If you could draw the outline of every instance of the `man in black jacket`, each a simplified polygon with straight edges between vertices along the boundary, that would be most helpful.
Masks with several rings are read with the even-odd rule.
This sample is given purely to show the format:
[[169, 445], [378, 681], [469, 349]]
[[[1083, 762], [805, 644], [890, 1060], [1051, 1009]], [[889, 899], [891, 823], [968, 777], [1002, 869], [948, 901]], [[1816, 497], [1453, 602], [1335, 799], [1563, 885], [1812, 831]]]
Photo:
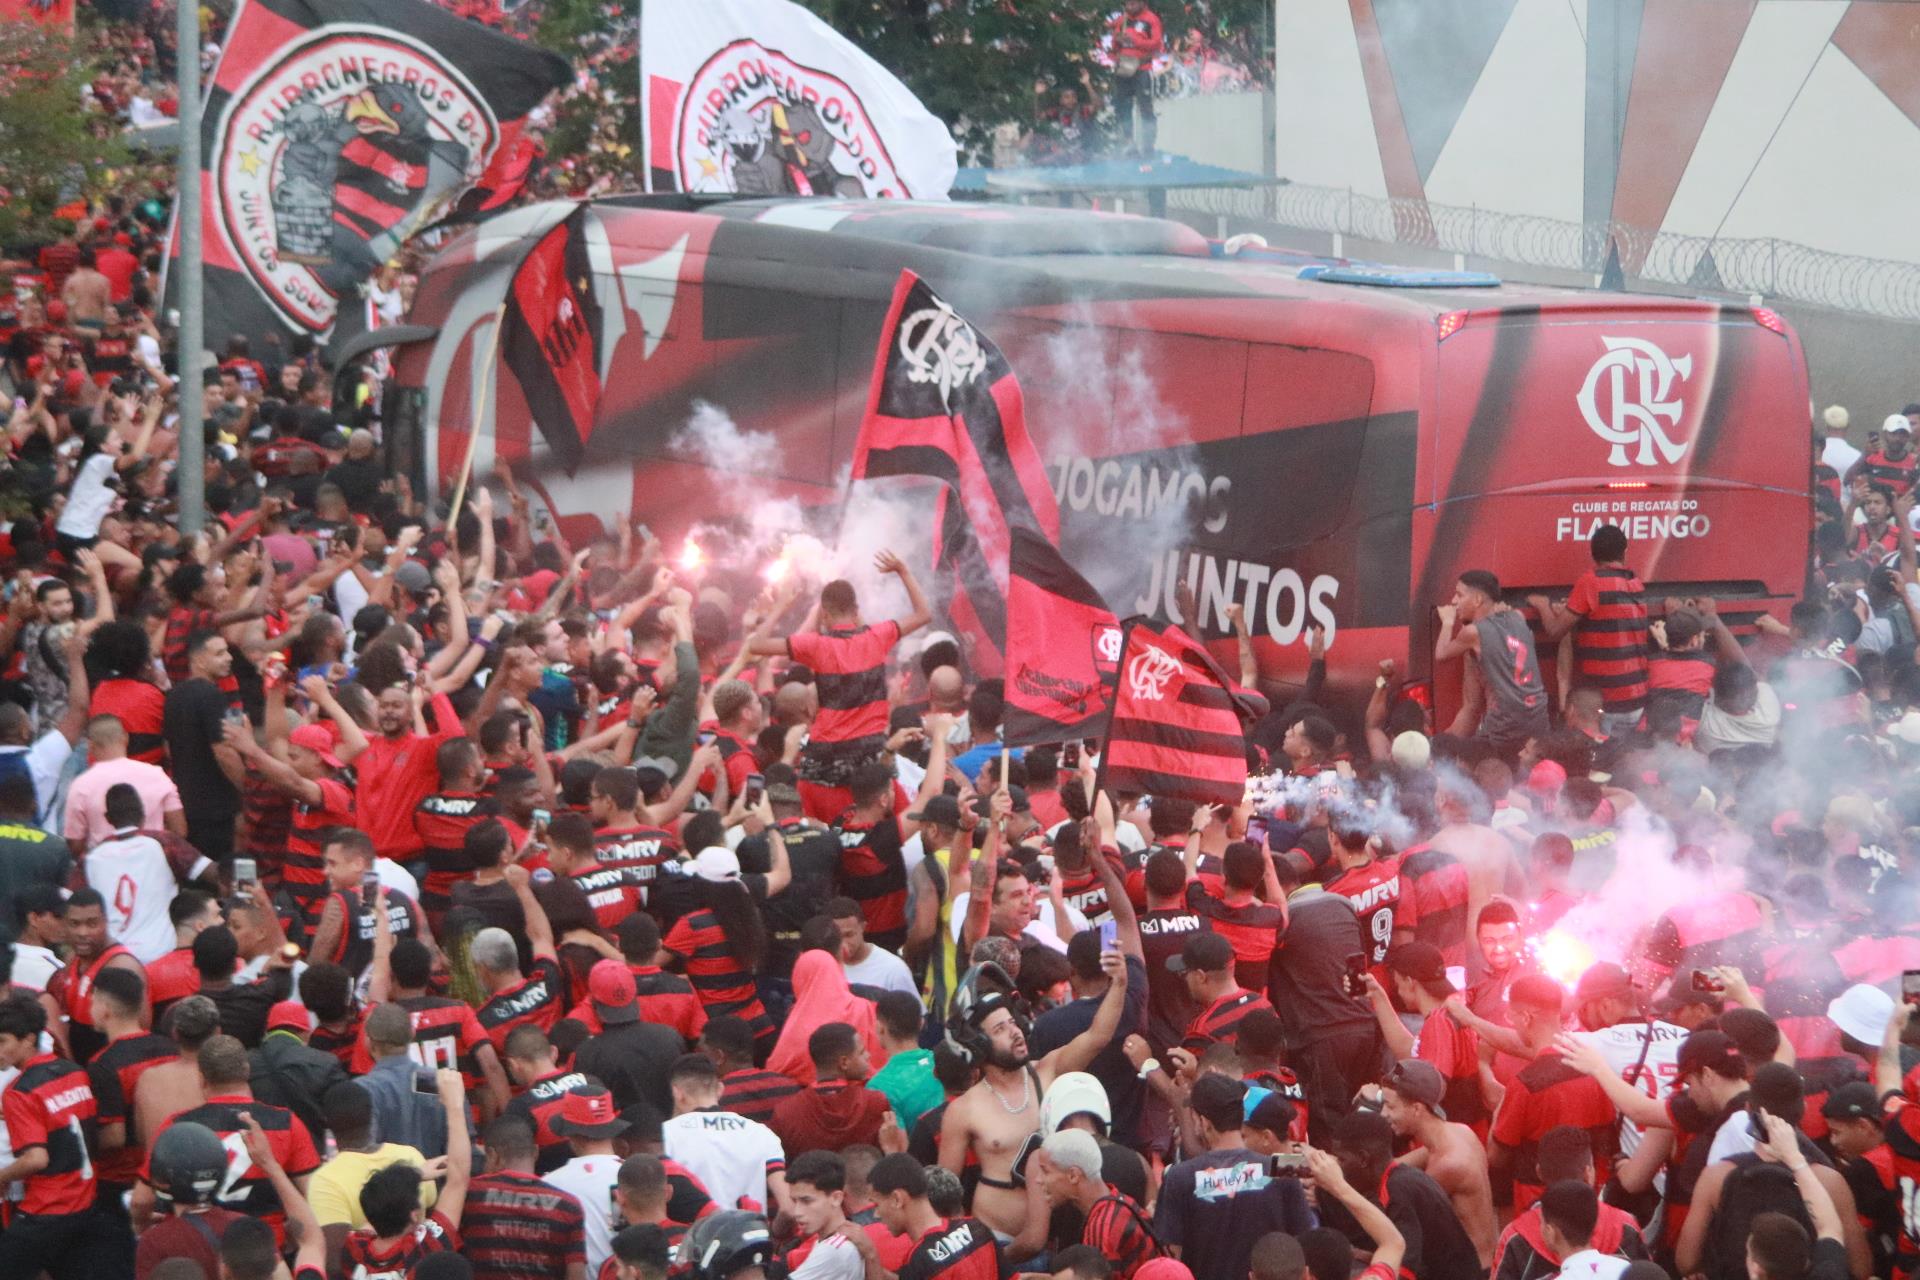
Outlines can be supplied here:
[[251, 1051], [251, 1088], [256, 1099], [289, 1109], [316, 1135], [326, 1132], [320, 1100], [331, 1087], [348, 1081], [347, 1073], [335, 1055], [311, 1048], [306, 1042], [311, 1029], [311, 1017], [304, 1005], [290, 1000], [276, 1003], [267, 1014], [266, 1033], [258, 1048]]

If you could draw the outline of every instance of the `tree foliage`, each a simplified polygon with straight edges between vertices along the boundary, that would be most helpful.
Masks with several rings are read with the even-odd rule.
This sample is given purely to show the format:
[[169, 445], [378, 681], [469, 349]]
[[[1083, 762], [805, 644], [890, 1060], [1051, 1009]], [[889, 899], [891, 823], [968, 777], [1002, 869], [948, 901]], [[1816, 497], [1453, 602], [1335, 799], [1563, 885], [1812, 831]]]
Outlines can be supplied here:
[[1027, 123], [1032, 117], [1035, 85], [1042, 80], [1066, 85], [1077, 82], [1083, 69], [1093, 69], [1092, 56], [1115, 0], [879, 0], [800, 0], [898, 76], [936, 116], [951, 124], [968, 147], [982, 147], [993, 128], [1009, 121]]
[[0, 243], [13, 244], [51, 238], [57, 230], [55, 210], [78, 197], [100, 195], [114, 180], [114, 168], [125, 160], [126, 150], [103, 117], [83, 112], [81, 91], [88, 74], [80, 46], [71, 36], [30, 22], [0, 22]]

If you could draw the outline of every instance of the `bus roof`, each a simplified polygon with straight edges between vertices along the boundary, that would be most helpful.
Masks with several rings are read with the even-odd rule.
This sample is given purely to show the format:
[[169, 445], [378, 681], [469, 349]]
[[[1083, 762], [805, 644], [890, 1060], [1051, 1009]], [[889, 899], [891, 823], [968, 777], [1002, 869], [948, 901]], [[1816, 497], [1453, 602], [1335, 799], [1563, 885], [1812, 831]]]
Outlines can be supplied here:
[[1504, 282], [1477, 286], [1462, 272], [1459, 287], [1445, 287], [1449, 272], [1414, 271], [1408, 277], [1439, 277], [1439, 286], [1396, 287], [1394, 267], [1379, 270], [1382, 283], [1353, 284], [1301, 277], [1316, 268], [1355, 266], [1343, 260], [1259, 247], [1226, 256], [1218, 245], [1181, 222], [1111, 212], [986, 203], [793, 199], [722, 199], [667, 195], [614, 197], [597, 202], [600, 207], [702, 213], [808, 239], [823, 236], [929, 249], [993, 260], [1007, 268], [1083, 283], [1093, 295], [1108, 291], [1118, 273], [1125, 277], [1129, 295], [1233, 298], [1270, 297], [1373, 305], [1403, 314], [1438, 316], [1452, 312], [1542, 314], [1573, 320], [1579, 312], [1633, 312], [1696, 319], [1721, 314], [1723, 305], [1710, 300]]

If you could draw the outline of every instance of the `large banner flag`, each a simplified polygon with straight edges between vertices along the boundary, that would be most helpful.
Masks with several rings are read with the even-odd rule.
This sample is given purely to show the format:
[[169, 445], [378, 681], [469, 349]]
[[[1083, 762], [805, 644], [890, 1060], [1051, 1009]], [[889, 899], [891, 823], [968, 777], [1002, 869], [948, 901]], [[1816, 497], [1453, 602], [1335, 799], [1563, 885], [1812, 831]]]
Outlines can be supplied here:
[[935, 566], [953, 574], [959, 588], [950, 610], [956, 624], [976, 631], [993, 647], [995, 657], [1006, 650], [1008, 573], [1013, 529], [1026, 528], [1053, 545], [1059, 538], [1059, 510], [1040, 457], [1027, 432], [1020, 388], [1002, 353], [911, 272], [902, 271], [882, 330], [867, 409], [855, 447], [853, 479], [914, 475], [942, 482], [935, 551]]
[[1173, 625], [1160, 630], [1138, 620], [1126, 628], [1107, 739], [1101, 758], [1102, 786], [1112, 790], [1188, 799], [1198, 803], [1239, 804], [1248, 777], [1244, 725], [1252, 709], [1208, 651]]
[[587, 215], [584, 205], [540, 239], [518, 268], [507, 295], [500, 349], [502, 360], [517, 378], [531, 414], [558, 459], [570, 474], [577, 468], [594, 426], [602, 387], [598, 346], [602, 325], [601, 307], [595, 288], [584, 224]]
[[1002, 723], [1004, 740], [1010, 745], [1040, 745], [1102, 735], [1123, 636], [1118, 621], [1099, 594], [1063, 558], [1055, 545], [1026, 527], [1011, 530], [1005, 672], [1006, 705]]
[[957, 172], [957, 149], [950, 130], [886, 69], [821, 20], [791, 0], [642, 0], [640, 41], [642, 133], [649, 189], [742, 195], [946, 199]]
[[528, 114], [572, 76], [565, 59], [463, 20], [425, 0], [241, 0], [207, 97], [202, 131], [203, 256], [208, 333], [329, 332], [339, 309], [359, 304], [362, 287], [408, 236], [422, 229], [469, 191], [482, 190], [493, 203], [508, 197], [526, 175], [519, 142]]

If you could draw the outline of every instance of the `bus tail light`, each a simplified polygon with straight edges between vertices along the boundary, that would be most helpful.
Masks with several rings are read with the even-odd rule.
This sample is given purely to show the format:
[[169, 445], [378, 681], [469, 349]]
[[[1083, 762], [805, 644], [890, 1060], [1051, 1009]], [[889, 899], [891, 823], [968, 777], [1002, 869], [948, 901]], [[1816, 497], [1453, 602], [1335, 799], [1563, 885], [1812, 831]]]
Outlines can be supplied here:
[[1438, 340], [1443, 341], [1462, 328], [1471, 313], [1465, 310], [1458, 310], [1443, 314], [1438, 320]]
[[1772, 309], [1756, 307], [1751, 310], [1755, 322], [1781, 336], [1786, 336], [1786, 327], [1783, 318]]

